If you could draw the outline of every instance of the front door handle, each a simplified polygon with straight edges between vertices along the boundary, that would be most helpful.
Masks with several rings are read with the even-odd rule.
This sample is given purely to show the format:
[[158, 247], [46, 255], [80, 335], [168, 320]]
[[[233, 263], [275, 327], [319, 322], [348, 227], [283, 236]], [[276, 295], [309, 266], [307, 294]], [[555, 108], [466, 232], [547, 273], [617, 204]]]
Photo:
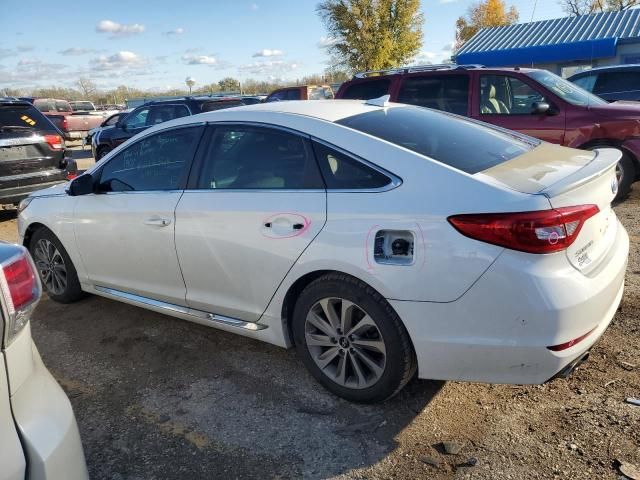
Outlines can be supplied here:
[[145, 225], [156, 226], [164, 227], [169, 225], [171, 224], [171, 220], [169, 219], [157, 217], [153, 217], [146, 219], [144, 222]]

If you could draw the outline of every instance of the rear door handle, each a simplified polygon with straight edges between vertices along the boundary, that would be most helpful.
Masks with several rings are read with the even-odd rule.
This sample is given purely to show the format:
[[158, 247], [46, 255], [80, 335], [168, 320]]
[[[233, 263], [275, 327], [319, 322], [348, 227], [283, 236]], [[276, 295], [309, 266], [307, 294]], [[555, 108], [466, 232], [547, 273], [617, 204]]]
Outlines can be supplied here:
[[146, 219], [144, 222], [145, 225], [156, 226], [164, 227], [169, 225], [171, 224], [171, 220], [169, 219], [157, 217], [153, 217]]

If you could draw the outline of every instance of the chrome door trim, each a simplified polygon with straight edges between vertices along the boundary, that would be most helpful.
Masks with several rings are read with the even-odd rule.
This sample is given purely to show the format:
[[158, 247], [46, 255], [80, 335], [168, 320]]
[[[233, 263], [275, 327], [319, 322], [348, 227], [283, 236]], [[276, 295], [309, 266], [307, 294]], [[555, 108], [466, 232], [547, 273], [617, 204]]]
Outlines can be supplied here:
[[119, 298], [125, 299], [138, 304], [156, 308], [166, 311], [167, 314], [176, 313], [189, 316], [215, 324], [220, 324], [251, 331], [257, 331], [269, 328], [265, 325], [249, 322], [234, 318], [202, 311], [161, 301], [138, 295], [98, 285], [94, 285], [95, 290]]

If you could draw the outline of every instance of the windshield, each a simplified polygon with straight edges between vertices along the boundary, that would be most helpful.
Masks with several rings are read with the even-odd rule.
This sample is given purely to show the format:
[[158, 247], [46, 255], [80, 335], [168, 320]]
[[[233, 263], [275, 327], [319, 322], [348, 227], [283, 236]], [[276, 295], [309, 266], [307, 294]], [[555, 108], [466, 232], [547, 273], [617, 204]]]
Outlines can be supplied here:
[[568, 81], [550, 72], [542, 70], [534, 71], [526, 74], [544, 86], [553, 93], [569, 103], [578, 106], [601, 105], [606, 104], [607, 102], [581, 88], [575, 84]]
[[538, 140], [495, 128], [475, 121], [421, 107], [396, 107], [387, 109], [378, 109], [339, 120], [336, 123], [355, 129], [408, 149], [470, 174], [476, 173], [500, 164], [529, 151], [539, 145]]

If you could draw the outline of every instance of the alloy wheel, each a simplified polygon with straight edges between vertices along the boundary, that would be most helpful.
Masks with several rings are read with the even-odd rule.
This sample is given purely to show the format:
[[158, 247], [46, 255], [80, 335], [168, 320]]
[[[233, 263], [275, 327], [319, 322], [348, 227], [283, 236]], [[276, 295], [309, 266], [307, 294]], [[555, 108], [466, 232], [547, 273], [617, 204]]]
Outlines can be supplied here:
[[308, 312], [305, 323], [305, 335], [306, 345], [314, 362], [326, 376], [339, 385], [347, 388], [362, 389], [374, 385], [384, 373], [386, 362], [386, 349], [383, 337], [376, 324], [363, 308], [352, 302], [345, 299], [332, 297], [323, 299], [315, 303]]
[[616, 171], [615, 169], [617, 183], [619, 186], [622, 185], [622, 182], [624, 178], [624, 169], [620, 162], [619, 161], [616, 165]]
[[36, 244], [34, 252], [34, 260], [42, 282], [50, 293], [57, 295], [61, 295], [65, 292], [67, 285], [67, 272], [62, 255], [53, 243], [46, 239], [40, 239]]

